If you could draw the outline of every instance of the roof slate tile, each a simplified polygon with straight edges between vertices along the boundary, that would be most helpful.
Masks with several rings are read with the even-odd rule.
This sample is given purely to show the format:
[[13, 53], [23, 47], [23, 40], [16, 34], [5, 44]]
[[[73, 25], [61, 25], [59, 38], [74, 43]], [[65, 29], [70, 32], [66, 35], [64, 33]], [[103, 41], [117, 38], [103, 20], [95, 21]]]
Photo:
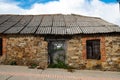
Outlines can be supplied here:
[[108, 22], [100, 18], [95, 17], [91, 17], [78, 15], [73, 14], [69, 15], [56, 14], [52, 15], [52, 14], [50, 15], [0, 15], [0, 33], [3, 34], [19, 34], [17, 33], [24, 34], [49, 34], [62, 35], [66, 35], [81, 34], [85, 34], [102, 33], [107, 33], [116, 32], [120, 32], [120, 28], [119, 26]]

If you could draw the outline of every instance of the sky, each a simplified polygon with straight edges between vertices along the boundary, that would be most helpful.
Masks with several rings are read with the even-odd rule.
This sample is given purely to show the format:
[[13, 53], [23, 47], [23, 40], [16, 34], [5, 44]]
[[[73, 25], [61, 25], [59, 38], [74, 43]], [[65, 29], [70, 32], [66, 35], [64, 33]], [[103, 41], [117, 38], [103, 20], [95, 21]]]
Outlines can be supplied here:
[[30, 14], [34, 15], [43, 14], [59, 14], [57, 13], [66, 14], [77, 14], [87, 16], [99, 17], [109, 22], [120, 25], [120, 16], [119, 5], [117, 1], [118, 0], [0, 0], [0, 14], [24, 14], [28, 15]]

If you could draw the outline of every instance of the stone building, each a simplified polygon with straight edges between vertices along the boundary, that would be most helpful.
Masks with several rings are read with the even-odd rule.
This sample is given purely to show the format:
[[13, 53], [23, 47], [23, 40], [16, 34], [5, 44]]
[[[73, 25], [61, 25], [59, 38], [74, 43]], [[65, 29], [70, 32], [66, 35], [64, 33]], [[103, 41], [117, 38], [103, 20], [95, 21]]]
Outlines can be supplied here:
[[15, 62], [19, 65], [28, 65], [28, 63], [33, 62], [42, 66], [48, 66], [46, 65], [57, 63], [55, 59], [58, 59], [67, 64], [75, 68], [79, 69], [83, 68], [90, 69], [102, 67], [102, 69], [114, 69], [112, 70], [120, 69], [120, 27], [117, 25], [107, 22], [100, 18], [77, 15], [73, 14], [69, 15], [56, 14], [50, 15], [0, 15], [0, 63], [3, 64], [10, 64], [11, 62]]

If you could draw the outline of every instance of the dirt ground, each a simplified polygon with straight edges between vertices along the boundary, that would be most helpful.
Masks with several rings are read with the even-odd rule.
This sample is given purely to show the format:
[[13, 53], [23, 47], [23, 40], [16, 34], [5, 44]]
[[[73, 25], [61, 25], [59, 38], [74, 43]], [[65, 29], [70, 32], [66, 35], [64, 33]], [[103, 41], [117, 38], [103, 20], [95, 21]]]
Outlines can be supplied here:
[[68, 72], [67, 70], [63, 69], [55, 69], [49, 68], [45, 70], [37, 69], [29, 69], [28, 67], [22, 66], [16, 66], [4, 65], [0, 65], [0, 80], [120, 80], [120, 72], [103, 71], [87, 70], [75, 70], [75, 72]]

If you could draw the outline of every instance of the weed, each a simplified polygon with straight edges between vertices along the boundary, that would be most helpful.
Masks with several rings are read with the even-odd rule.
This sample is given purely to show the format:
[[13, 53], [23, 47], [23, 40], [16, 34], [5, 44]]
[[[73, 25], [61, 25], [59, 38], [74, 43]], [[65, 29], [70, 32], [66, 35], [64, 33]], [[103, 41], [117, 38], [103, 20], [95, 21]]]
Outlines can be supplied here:
[[16, 61], [12, 61], [11, 60], [10, 65], [17, 65], [17, 62]]

